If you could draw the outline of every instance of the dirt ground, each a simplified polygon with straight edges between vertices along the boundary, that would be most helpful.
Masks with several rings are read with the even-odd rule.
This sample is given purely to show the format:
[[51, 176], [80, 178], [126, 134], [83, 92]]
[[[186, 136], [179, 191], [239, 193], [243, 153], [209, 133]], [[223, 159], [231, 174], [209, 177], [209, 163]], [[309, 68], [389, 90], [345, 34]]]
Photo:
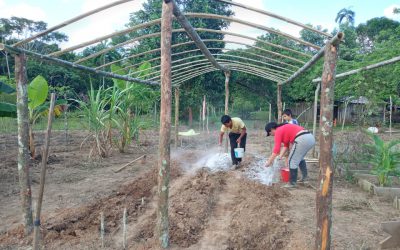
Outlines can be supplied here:
[[[172, 249], [312, 249], [314, 245], [315, 225], [315, 201], [316, 191], [311, 187], [301, 186], [293, 190], [285, 190], [280, 183], [270, 187], [247, 178], [246, 171], [258, 159], [267, 156], [271, 148], [271, 138], [266, 138], [261, 131], [251, 131], [247, 140], [246, 158], [239, 170], [211, 171], [198, 165], [199, 159], [215, 151], [216, 134], [204, 133], [190, 140], [184, 140], [183, 147], [172, 151], [170, 197], [170, 240]], [[140, 145], [131, 145], [126, 153], [113, 152], [111, 156], [100, 161], [88, 159], [88, 149], [81, 147], [85, 132], [71, 132], [67, 145], [63, 131], [55, 131], [52, 136], [51, 147], [42, 212], [42, 232], [44, 249], [100, 249], [123, 249], [123, 233], [122, 218], [125, 207], [127, 211], [126, 240], [126, 249], [157, 249], [154, 234], [156, 215], [156, 170], [158, 137], [155, 131], [145, 131], [140, 136]], [[400, 217], [400, 212], [391, 207], [390, 201], [381, 200], [365, 193], [355, 185], [337, 177], [334, 184], [332, 240], [332, 249], [379, 249], [379, 242], [388, 236], [380, 229], [380, 223]], [[17, 151], [16, 135], [0, 135], [0, 219], [0, 249], [29, 249], [31, 238], [23, 236], [22, 217], [19, 208], [19, 195], [16, 156]], [[33, 199], [37, 200], [40, 166], [39, 161], [31, 163]], [[318, 170], [316, 164], [308, 164], [311, 186], [317, 187]], [[138, 161], [117, 174], [113, 171], [128, 162], [145, 154], [146, 161]], [[100, 236], [100, 213], [104, 216], [105, 231], [104, 240]], [[39, 133], [36, 137], [40, 148], [44, 136]]]

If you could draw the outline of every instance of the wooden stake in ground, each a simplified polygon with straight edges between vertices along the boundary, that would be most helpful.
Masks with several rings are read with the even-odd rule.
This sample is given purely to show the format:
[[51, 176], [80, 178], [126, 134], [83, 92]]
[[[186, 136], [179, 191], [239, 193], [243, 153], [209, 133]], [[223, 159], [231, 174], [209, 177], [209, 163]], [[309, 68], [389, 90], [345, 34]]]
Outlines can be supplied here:
[[51, 133], [52, 122], [54, 115], [55, 93], [51, 94], [50, 106], [48, 116], [48, 121], [47, 128], [45, 136], [45, 144], [42, 153], [42, 160], [41, 175], [40, 182], [39, 195], [37, 203], [35, 220], [34, 225], [34, 229], [33, 248], [34, 250], [39, 249], [40, 235], [40, 223], [41, 225], [40, 219], [42, 203], [44, 190], [45, 179], [47, 163], [48, 155]]
[[282, 86], [283, 85], [279, 84], [277, 86], [277, 101], [278, 117], [278, 123], [281, 123], [282, 121]]
[[179, 104], [180, 100], [179, 98], [180, 96], [179, 87], [176, 87], [175, 90], [175, 136], [174, 145], [175, 149], [177, 148], [179, 137], [178, 139], [179, 127]]
[[170, 142], [171, 120], [171, 49], [172, 27], [172, 19], [173, 3], [169, 0], [164, 0], [162, 4], [161, 40], [161, 97], [160, 120], [159, 152], [158, 167], [158, 193], [157, 216], [157, 235], [160, 247], [165, 248], [169, 248], [169, 229], [168, 206], [169, 183], [170, 173]]
[[26, 60], [26, 54], [17, 54], [15, 57], [15, 78], [17, 89], [17, 113], [18, 135], [18, 169], [20, 192], [21, 202], [21, 206], [24, 222], [25, 235], [31, 234], [33, 227], [32, 204], [30, 170], [29, 164], [30, 160], [29, 145], [29, 119], [28, 102], [27, 83]]
[[333, 116], [334, 90], [336, 70], [336, 66], [339, 44], [343, 37], [343, 33], [338, 33], [338, 35], [326, 44], [325, 49], [324, 65], [323, 70], [321, 87], [320, 116], [320, 135], [319, 139], [320, 147], [320, 163], [319, 184], [316, 197], [316, 205], [317, 227], [316, 234], [315, 249], [321, 250], [330, 249], [331, 243], [331, 234], [332, 196], [334, 166], [332, 156], [333, 134]]

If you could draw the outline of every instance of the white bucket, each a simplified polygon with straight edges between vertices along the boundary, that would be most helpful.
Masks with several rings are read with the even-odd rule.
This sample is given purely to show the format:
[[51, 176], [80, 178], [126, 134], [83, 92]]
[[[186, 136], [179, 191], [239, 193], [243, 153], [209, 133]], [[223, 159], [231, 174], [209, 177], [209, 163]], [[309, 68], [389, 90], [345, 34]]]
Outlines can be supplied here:
[[234, 150], [235, 156], [236, 158], [240, 158], [244, 157], [244, 148], [235, 148]]

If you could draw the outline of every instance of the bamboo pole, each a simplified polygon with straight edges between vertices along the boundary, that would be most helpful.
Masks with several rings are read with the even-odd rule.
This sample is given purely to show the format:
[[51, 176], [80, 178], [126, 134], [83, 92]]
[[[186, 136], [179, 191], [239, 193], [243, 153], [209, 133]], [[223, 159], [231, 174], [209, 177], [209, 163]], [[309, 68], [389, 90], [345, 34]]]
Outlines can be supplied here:
[[197, 32], [194, 30], [192, 26], [187, 19], [181, 12], [178, 5], [176, 4], [174, 0], [171, 0], [173, 7], [173, 13], [177, 20], [186, 31], [189, 37], [194, 41], [196, 45], [202, 52], [207, 59], [217, 68], [221, 70], [226, 71], [227, 69], [218, 64], [218, 63], [207, 48], [203, 41], [201, 39]]
[[175, 149], [176, 149], [178, 145], [179, 135], [179, 114], [180, 96], [180, 92], [179, 87], [175, 87], [175, 136], [174, 145]]
[[[316, 91], [315, 89], [314, 104], [313, 121], [313, 134], [315, 138], [317, 135], [317, 123], [318, 105], [318, 97], [320, 89], [320, 84], [317, 84]], [[313, 147], [313, 157], [316, 158], [316, 147]]]
[[160, 130], [159, 143], [159, 154], [158, 167], [159, 167], [158, 184], [157, 229], [158, 227], [157, 234], [159, 241], [160, 248], [169, 248], [169, 229], [168, 206], [169, 183], [170, 171], [170, 143], [171, 121], [171, 51], [173, 8], [173, 2], [169, 0], [164, 0], [162, 4], [161, 40], [161, 63], [162, 67], [161, 90]]
[[65, 49], [48, 54], [50, 56], [55, 56], [53, 57], [59, 56], [68, 52], [76, 50], [105, 40], [118, 36], [122, 35], [139, 30], [145, 28], [161, 23], [161, 19], [155, 19], [157, 20], [152, 20], [152, 21], [137, 25], [134, 26], [123, 30], [112, 33], [89, 41], [75, 45]]
[[[336, 78], [340, 78], [355, 74], [359, 73], [360, 72], [377, 68], [391, 64], [396, 63], [400, 61], [400, 56], [399, 56], [374, 64], [370, 65], [357, 69], [349, 71], [342, 73], [336, 75]], [[321, 78], [317, 78], [313, 80], [311, 81], [313, 82], [321, 82]]]
[[134, 0], [120, 0], [98, 8], [85, 13], [73, 18], [63, 22], [63, 23], [59, 24], [39, 33], [32, 36], [28, 38], [13, 44], [13, 46], [20, 46], [29, 42], [33, 40], [48, 34], [49, 33], [59, 29], [75, 22], [94, 14], [110, 8]]
[[18, 54], [23, 53], [32, 57], [40, 61], [45, 61], [53, 64], [60, 65], [66, 67], [80, 70], [95, 74], [101, 76], [106, 76], [104, 77], [119, 79], [131, 82], [135, 82], [150, 85], [158, 85], [158, 83], [139, 79], [120, 75], [94, 69], [92, 68], [81, 65], [79, 65], [66, 61], [57, 58], [53, 58], [48, 56], [39, 54], [34, 52], [19, 48], [17, 48], [4, 44], [0, 44], [0, 51], [3, 47], [3, 49], [7, 50], [11, 53]]
[[315, 249], [323, 250], [330, 249], [331, 245], [332, 206], [333, 177], [334, 169], [332, 154], [333, 136], [333, 115], [334, 93], [336, 66], [339, 44], [343, 36], [336, 35], [337, 38], [327, 42], [325, 46], [323, 74], [322, 74], [320, 110], [320, 136], [319, 140], [320, 148], [320, 162], [319, 185], [316, 196], [316, 209], [317, 225], [315, 245]]
[[385, 112], [386, 114], [386, 103], [384, 103], [383, 112], [383, 126], [381, 127], [385, 127], [386, 119]]
[[27, 77], [26, 54], [17, 54], [15, 57], [15, 78], [17, 90], [17, 113], [18, 135], [18, 169], [21, 205], [22, 212], [24, 223], [24, 229], [25, 235], [29, 235], [32, 231], [33, 227], [32, 204], [31, 182], [30, 169], [29, 165], [30, 163], [29, 142], [29, 113], [28, 108]]
[[40, 220], [42, 204], [44, 190], [46, 171], [48, 156], [51, 134], [52, 122], [54, 115], [55, 97], [55, 93], [51, 93], [49, 113], [48, 114], [48, 119], [47, 128], [45, 136], [45, 144], [43, 150], [42, 156], [42, 160], [41, 175], [40, 180], [39, 195], [37, 203], [35, 220], [34, 225], [33, 248], [35, 250], [39, 249], [40, 235], [40, 228], [41, 222]]
[[315, 29], [309, 26], [288, 18], [278, 15], [274, 13], [263, 10], [246, 5], [235, 2], [228, 0], [215, 0], [213, 1], [217, 1], [243, 8], [244, 9], [250, 10], [258, 13], [266, 15], [285, 22], [301, 27], [308, 30], [319, 34], [329, 38], [333, 36], [328, 33], [326, 33], [317, 29]]
[[[324, 55], [325, 51], [325, 46], [322, 48], [305, 64], [295, 73], [282, 84], [288, 83], [292, 81], [298, 77], [304, 72], [306, 71], [312, 66]], [[335, 43], [338, 41], [342, 41], [344, 37], [344, 33], [340, 32], [339, 31], [330, 41], [331, 43]]]
[[278, 117], [278, 123], [281, 123], [282, 121], [282, 86], [283, 85], [279, 84], [277, 86], [277, 101]]
[[187, 17], [194, 18], [202, 18], [224, 20], [231, 22], [239, 23], [248, 26], [255, 28], [274, 34], [285, 37], [286, 38], [297, 42], [301, 44], [318, 50], [322, 48], [321, 47], [293, 36], [284, 32], [261, 25], [236, 18], [225, 16], [215, 14], [203, 13], [185, 13], [186, 18]]

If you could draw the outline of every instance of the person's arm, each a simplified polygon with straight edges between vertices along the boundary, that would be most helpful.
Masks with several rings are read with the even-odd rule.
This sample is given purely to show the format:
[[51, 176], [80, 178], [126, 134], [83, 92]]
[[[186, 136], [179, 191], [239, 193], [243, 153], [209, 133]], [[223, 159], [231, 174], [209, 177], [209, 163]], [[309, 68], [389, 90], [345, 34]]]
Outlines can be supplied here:
[[245, 135], [247, 130], [246, 131], [246, 127], [243, 127], [241, 131], [241, 133], [239, 137], [236, 142], [239, 144], [237, 145], [240, 145], [242, 137]]
[[219, 140], [219, 145], [222, 145], [223, 135], [224, 137], [224, 132], [221, 131], [220, 133]]
[[281, 151], [279, 155], [280, 158], [284, 157], [288, 151], [289, 148], [285, 146], [284, 146]]
[[280, 152], [280, 148], [282, 141], [281, 134], [279, 133], [275, 133], [273, 153], [271, 155], [268, 159], [265, 165], [265, 167], [267, 167], [271, 166], [275, 159], [279, 154]]

